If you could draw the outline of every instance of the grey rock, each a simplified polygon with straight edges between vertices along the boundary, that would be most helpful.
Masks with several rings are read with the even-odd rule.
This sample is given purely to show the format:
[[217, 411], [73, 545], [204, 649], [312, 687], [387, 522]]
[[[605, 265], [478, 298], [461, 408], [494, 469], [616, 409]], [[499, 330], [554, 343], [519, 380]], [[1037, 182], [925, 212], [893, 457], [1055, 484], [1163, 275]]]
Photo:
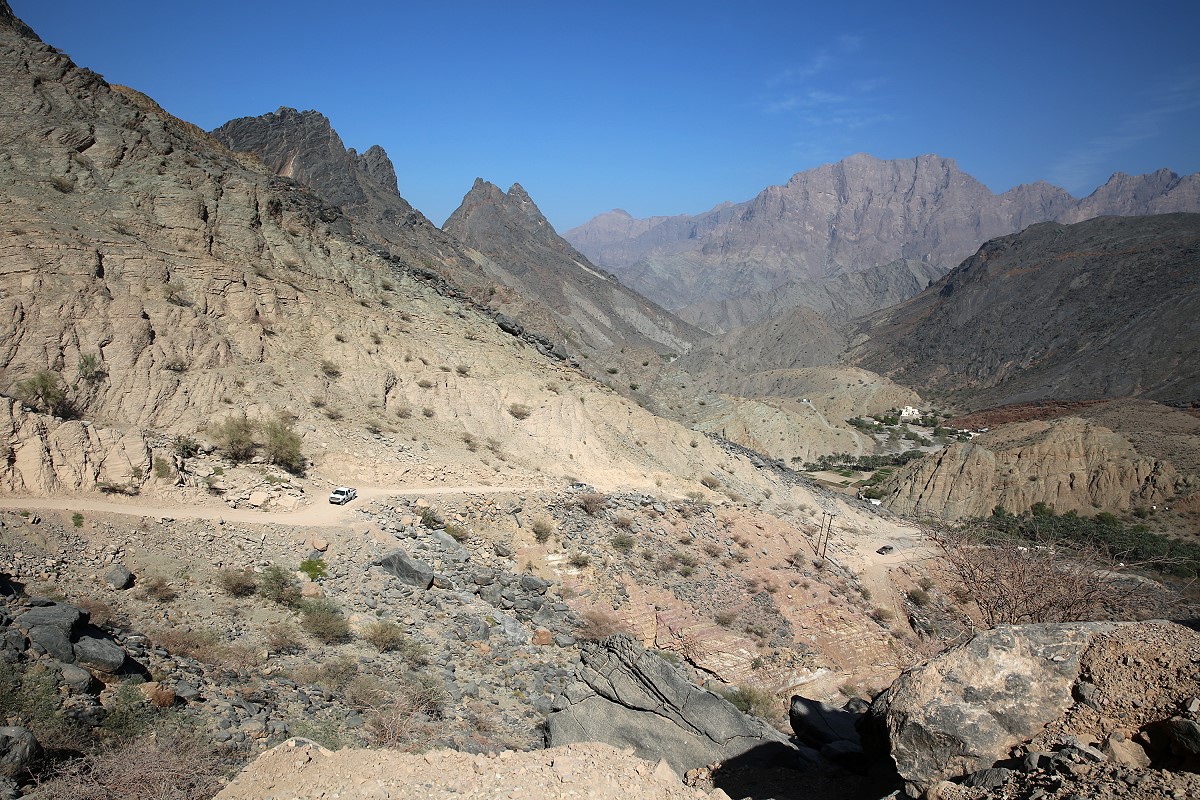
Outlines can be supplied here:
[[28, 629], [29, 640], [35, 645], [55, 659], [64, 663], [73, 663], [75, 659], [74, 649], [68, 637], [61, 628], [49, 625], [42, 625]]
[[388, 554], [374, 563], [405, 584], [411, 586], [422, 589], [428, 589], [434, 582], [434, 571], [425, 562], [410, 558], [404, 550], [398, 549]]
[[86, 614], [80, 609], [67, 604], [49, 603], [32, 607], [14, 619], [14, 624], [23, 629], [47, 626], [58, 628], [69, 638], [74, 634], [77, 626], [86, 620]]
[[678, 774], [718, 761], [723, 761], [755, 751], [787, 755], [796, 767], [817, 760], [816, 752], [793, 744], [763, 721], [743, 714], [722, 698], [687, 681], [673, 665], [641, 648], [630, 636], [618, 635], [599, 643], [584, 644], [579, 675], [586, 686], [577, 685], [555, 701], [560, 708], [547, 719], [547, 741], [550, 746], [586, 741], [602, 741], [617, 747], [632, 747], [639, 756], [653, 761], [663, 757]]
[[1028, 741], [1073, 704], [1072, 689], [1079, 676], [1080, 656], [1095, 637], [1118, 627], [1110, 623], [1071, 623], [1003, 627], [980, 633], [964, 645], [903, 673], [873, 704], [864, 726], [875, 736], [885, 735], [900, 777], [920, 792], [938, 782], [987, 768], [1008, 757], [1010, 750]]
[[507, 543], [497, 541], [493, 543], [493, 552], [498, 556], [505, 558], [510, 558], [513, 554], [513, 548]]
[[33, 733], [24, 727], [0, 727], [0, 775], [8, 777], [17, 777], [29, 771], [41, 755], [42, 750]]
[[90, 691], [94, 683], [94, 678], [87, 670], [73, 664], [61, 664], [60, 668], [63, 683], [74, 691], [82, 693]]
[[107, 571], [104, 576], [104, 581], [111, 589], [123, 590], [132, 586], [134, 579], [133, 573], [123, 564], [116, 564]]
[[79, 664], [106, 673], [116, 673], [124, 664], [126, 655], [123, 649], [111, 641], [90, 636], [80, 636], [74, 645], [75, 657]]
[[532, 575], [522, 575], [519, 582], [520, 587], [526, 591], [544, 594], [548, 589], [551, 584], [547, 581], [543, 580]]
[[999, 767], [980, 770], [970, 774], [962, 781], [966, 786], [992, 789], [1000, 787], [1015, 774], [1014, 770]]

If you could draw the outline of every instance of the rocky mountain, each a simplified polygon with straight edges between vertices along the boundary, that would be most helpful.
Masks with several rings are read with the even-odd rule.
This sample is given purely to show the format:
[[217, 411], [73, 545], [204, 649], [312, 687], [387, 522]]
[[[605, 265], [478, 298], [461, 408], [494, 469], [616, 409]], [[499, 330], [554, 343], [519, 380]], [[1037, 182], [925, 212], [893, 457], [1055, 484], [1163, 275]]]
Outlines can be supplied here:
[[277, 111], [256, 117], [235, 118], [210, 133], [230, 150], [255, 154], [272, 174], [294, 180], [318, 193], [328, 205], [337, 208], [359, 236], [413, 265], [435, 270], [456, 285], [479, 299], [485, 296], [487, 280], [457, 242], [436, 227], [400, 195], [394, 167], [384, 150], [376, 144], [361, 154], [345, 146], [328, 119], [317, 111], [302, 111], [281, 106]]
[[1200, 397], [1200, 308], [1200, 214], [1173, 214], [1148, 217], [1103, 217], [1071, 225], [1047, 222], [990, 242], [921, 295], [863, 321], [855, 333], [864, 339], [849, 352], [851, 362], [891, 377], [898, 382], [976, 408], [1044, 398], [1077, 399], [1136, 396], [1162, 401], [1190, 403]]
[[1086, 199], [1076, 200], [1063, 190], [1042, 182], [1020, 186], [998, 195], [958, 168], [953, 160], [931, 155], [887, 162], [861, 153], [837, 163], [798, 173], [782, 186], [769, 186], [753, 199], [739, 204], [723, 204], [703, 214], [635, 220], [623, 211], [610, 212], [566, 233], [566, 237], [596, 263], [612, 270], [626, 284], [673, 311], [699, 304], [698, 310], [685, 312], [684, 317], [721, 330], [749, 321], [744, 304], [729, 318], [713, 312], [712, 304], [844, 272], [855, 272], [904, 259], [917, 259], [944, 271], [955, 266], [987, 240], [1048, 220], [1072, 221], [1103, 214], [1144, 214], [1199, 210], [1200, 176], [1179, 177], [1165, 170], [1144, 177], [1117, 175]]
[[[703, 334], [621, 284], [612, 275], [599, 270], [556, 233], [521, 185], [515, 183], [507, 192], [479, 178], [444, 224], [444, 230], [469, 248], [484, 272], [498, 284], [515, 289], [517, 294], [504, 309], [525, 319], [542, 307], [547, 308], [559, 330], [594, 351], [629, 345], [679, 353], [688, 351]], [[535, 307], [521, 298], [537, 298]]]

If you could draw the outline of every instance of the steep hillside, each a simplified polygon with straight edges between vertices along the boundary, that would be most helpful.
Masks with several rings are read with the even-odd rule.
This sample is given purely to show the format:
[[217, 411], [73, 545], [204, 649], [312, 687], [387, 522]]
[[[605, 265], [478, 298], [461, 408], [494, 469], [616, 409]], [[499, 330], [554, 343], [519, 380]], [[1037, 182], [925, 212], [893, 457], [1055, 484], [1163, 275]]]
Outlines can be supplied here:
[[[613, 270], [622, 281], [671, 310], [729, 300], [842, 272], [856, 272], [904, 258], [920, 260], [945, 271], [955, 266], [987, 240], [1048, 220], [1072, 221], [1101, 214], [1143, 214], [1198, 210], [1199, 176], [1179, 177], [1165, 170], [1140, 178], [1117, 175], [1087, 199], [1079, 200], [1046, 183], [1022, 185], [997, 196], [950, 160], [930, 155], [886, 162], [863, 154], [794, 175], [786, 185], [768, 187], [754, 199], [737, 205], [723, 204], [703, 214], [635, 220], [623, 212], [610, 212], [566, 233], [566, 237], [596, 263]], [[744, 305], [728, 319], [708, 311], [688, 318], [705, 321], [705, 327], [726, 329], [750, 321]]]
[[515, 185], [507, 192], [479, 178], [444, 225], [444, 230], [472, 250], [483, 271], [497, 283], [516, 289], [519, 297], [503, 309], [524, 318], [539, 306], [547, 308], [561, 331], [594, 351], [626, 346], [649, 348], [662, 352], [686, 352], [703, 334], [619, 283], [612, 275], [600, 271], [556, 233], [521, 185]]
[[1087, 399], [1136, 395], [1161, 401], [1193, 403], [1200, 395], [1200, 287], [1200, 214], [1172, 214], [1150, 217], [1105, 217], [1071, 225], [1045, 223], [991, 242], [921, 295], [864, 321], [856, 333], [864, 339], [848, 353], [852, 363], [887, 375], [902, 384], [945, 395], [973, 409], [1042, 398]]
[[883, 484], [885, 506], [899, 513], [952, 519], [989, 516], [997, 505], [1018, 514], [1041, 502], [1058, 512], [1073, 511], [1088, 514], [1101, 510], [1121, 512], [1140, 505], [1158, 504], [1188, 490], [1187, 482], [1170, 463], [1141, 455], [1120, 434], [1076, 417], [1067, 417], [1049, 422], [1037, 421], [1011, 424], [919, 460], [899, 472]]

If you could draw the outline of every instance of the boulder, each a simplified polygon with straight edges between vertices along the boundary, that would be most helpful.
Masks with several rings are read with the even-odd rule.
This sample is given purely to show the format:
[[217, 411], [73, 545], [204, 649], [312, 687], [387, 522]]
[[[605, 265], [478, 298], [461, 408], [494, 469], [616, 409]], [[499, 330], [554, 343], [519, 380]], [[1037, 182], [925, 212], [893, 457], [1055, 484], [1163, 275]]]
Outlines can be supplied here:
[[870, 707], [863, 738], [870, 743], [885, 734], [898, 774], [916, 791], [924, 791], [943, 779], [958, 777], [986, 769], [1009, 756], [1011, 749], [1028, 741], [1073, 705], [1072, 689], [1079, 677], [1081, 656], [1094, 637], [1116, 629], [1116, 623], [1068, 623], [1001, 627], [975, 635], [966, 645], [944, 653], [927, 663], [904, 672]]
[[582, 645], [579, 680], [554, 702], [556, 710], [548, 716], [547, 743], [551, 746], [596, 740], [621, 748], [632, 748], [637, 755], [652, 761], [663, 758], [678, 775], [715, 762], [735, 758], [781, 760], [797, 768], [816, 761], [816, 752], [796, 745], [761, 719], [743, 714], [724, 699], [687, 681], [673, 665], [646, 650], [624, 634]]
[[104, 574], [104, 581], [111, 589], [122, 590], [129, 588], [133, 584], [134, 578], [133, 574], [127, 567], [122, 564], [116, 564]]
[[58, 628], [69, 638], [81, 622], [86, 621], [86, 615], [82, 610], [69, 604], [55, 603], [48, 603], [30, 608], [15, 618], [14, 622], [18, 627], [27, 630], [37, 627], [46, 626]]
[[102, 673], [117, 673], [124, 664], [126, 656], [125, 652], [120, 646], [109, 640], [85, 635], [78, 638], [74, 645], [75, 660], [82, 666], [90, 668]]
[[434, 572], [428, 564], [412, 558], [402, 549], [398, 549], [374, 562], [374, 566], [378, 566], [405, 584], [423, 589], [429, 589], [434, 580]]
[[0, 775], [7, 777], [15, 777], [27, 773], [41, 755], [41, 748], [32, 732], [22, 727], [0, 727]]

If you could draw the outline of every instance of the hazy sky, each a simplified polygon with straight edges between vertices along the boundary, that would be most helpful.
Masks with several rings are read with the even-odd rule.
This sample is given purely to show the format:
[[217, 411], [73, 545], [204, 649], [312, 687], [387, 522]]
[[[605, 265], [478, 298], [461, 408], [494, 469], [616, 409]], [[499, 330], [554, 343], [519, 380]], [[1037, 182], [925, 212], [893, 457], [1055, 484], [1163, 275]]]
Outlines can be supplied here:
[[724, 200], [742, 201], [798, 172], [863, 151], [882, 158], [907, 158], [929, 153], [945, 156], [998, 192], [1043, 178], [1084, 196], [1118, 170], [1136, 175], [1166, 166], [1182, 174], [1200, 171], [1200, 7], [1198, 0], [978, 2], [729, 2], [442, 1], [414, 2], [226, 0], [186, 3], [164, 0], [9, 0], [14, 10], [47, 41], [108, 79], [146, 92], [175, 114], [209, 130], [234, 117], [261, 115], [284, 105], [324, 112], [350, 148], [382, 144], [395, 163], [402, 195], [440, 225], [479, 176], [505, 187], [520, 181], [560, 232], [616, 206], [638, 216], [701, 212]]

